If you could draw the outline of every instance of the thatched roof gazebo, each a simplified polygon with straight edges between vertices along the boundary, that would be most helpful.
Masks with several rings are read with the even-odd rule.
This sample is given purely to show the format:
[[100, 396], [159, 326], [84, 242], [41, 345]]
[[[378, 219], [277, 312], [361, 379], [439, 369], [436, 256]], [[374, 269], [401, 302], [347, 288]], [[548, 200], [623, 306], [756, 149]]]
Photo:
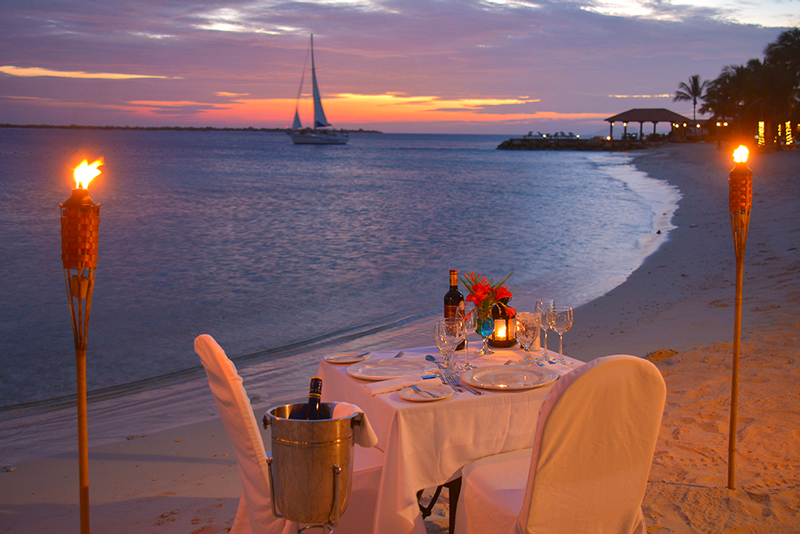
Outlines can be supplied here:
[[610, 117], [604, 120], [610, 123], [610, 138], [613, 139], [613, 127], [615, 122], [623, 122], [624, 129], [623, 138], [627, 135], [627, 128], [628, 122], [639, 122], [640, 126], [639, 139], [641, 139], [643, 126], [645, 122], [653, 122], [653, 134], [656, 134], [656, 125], [660, 122], [669, 122], [674, 130], [676, 126], [681, 127], [685, 127], [692, 121], [681, 115], [664, 108], [635, 108]]

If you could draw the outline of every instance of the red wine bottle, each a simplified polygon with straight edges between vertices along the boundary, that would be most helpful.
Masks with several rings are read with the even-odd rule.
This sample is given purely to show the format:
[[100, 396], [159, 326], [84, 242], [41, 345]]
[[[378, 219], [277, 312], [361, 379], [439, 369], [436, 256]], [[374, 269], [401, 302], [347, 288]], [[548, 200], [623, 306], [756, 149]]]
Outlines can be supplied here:
[[316, 420], [321, 419], [320, 407], [322, 384], [322, 378], [318, 377], [313, 377], [310, 384], [308, 401], [304, 418], [307, 420]]
[[[449, 290], [444, 297], [444, 318], [455, 318], [458, 310], [464, 307], [464, 298], [458, 288], [458, 270], [450, 270], [450, 286]], [[462, 350], [465, 344], [463, 341], [457, 346], [456, 350]]]

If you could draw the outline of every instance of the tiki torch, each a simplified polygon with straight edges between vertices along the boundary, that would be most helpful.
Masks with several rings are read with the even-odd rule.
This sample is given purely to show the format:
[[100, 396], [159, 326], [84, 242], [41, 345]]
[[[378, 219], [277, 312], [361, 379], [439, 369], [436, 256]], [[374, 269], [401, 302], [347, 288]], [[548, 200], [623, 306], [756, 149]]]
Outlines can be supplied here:
[[95, 203], [88, 193], [88, 183], [101, 172], [96, 168], [104, 163], [102, 158], [89, 165], [85, 159], [74, 171], [76, 186], [71, 195], [64, 203], [60, 204], [62, 245], [62, 259], [65, 283], [71, 314], [76, 354], [78, 426], [80, 508], [81, 534], [89, 534], [88, 447], [86, 377], [86, 354], [88, 330], [98, 253], [99, 204]]
[[735, 464], [736, 430], [738, 403], [739, 359], [740, 351], [743, 273], [745, 248], [751, 212], [752, 200], [752, 172], [747, 165], [748, 149], [740, 145], [734, 152], [735, 167], [730, 171], [729, 180], [729, 205], [735, 249], [736, 263], [735, 310], [731, 398], [728, 456], [728, 489], [735, 489]]

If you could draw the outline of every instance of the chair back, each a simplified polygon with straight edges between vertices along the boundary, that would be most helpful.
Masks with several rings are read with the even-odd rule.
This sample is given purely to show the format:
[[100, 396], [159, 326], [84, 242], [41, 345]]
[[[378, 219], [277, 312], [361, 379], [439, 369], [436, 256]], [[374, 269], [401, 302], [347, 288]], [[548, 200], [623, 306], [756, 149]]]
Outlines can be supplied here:
[[537, 426], [525, 499], [519, 519], [521, 532], [542, 534], [548, 532], [581, 532], [627, 534], [643, 527], [641, 507], [657, 438], [666, 395], [665, 383], [658, 369], [648, 361], [634, 356], [616, 355], [596, 359], [560, 378], [541, 407]]
[[195, 338], [194, 347], [204, 366], [212, 393], [225, 428], [235, 452], [242, 482], [247, 514], [252, 533], [275, 532], [276, 523], [284, 524], [285, 520], [276, 518], [272, 513], [265, 447], [250, 402], [234, 364], [226, 355], [224, 351], [211, 336], [204, 334]]

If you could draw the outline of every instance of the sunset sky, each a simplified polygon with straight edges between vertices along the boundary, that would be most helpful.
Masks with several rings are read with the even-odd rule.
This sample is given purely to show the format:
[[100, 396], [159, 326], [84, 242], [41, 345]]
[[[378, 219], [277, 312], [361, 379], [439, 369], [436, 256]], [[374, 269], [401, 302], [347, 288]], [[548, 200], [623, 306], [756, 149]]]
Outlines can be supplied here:
[[[800, 25], [800, 0], [687, 0], [683, 1], [591, 0], [344, 0], [192, 2], [181, 0], [0, 0], [0, 123], [27, 124], [145, 126], [288, 127], [291, 122], [311, 32], [314, 36], [317, 70], [327, 116], [334, 127], [375, 129], [387, 132], [521, 134], [531, 132], [571, 131], [583, 135], [602, 135], [609, 130], [605, 118], [635, 107], [665, 107], [691, 118], [692, 104], [671, 102], [678, 83], [697, 73], [704, 79], [714, 79], [725, 66], [763, 57], [763, 48], [786, 29]], [[305, 98], [299, 110], [304, 123], [310, 124], [311, 105]], [[311, 93], [308, 73], [303, 93]]]

